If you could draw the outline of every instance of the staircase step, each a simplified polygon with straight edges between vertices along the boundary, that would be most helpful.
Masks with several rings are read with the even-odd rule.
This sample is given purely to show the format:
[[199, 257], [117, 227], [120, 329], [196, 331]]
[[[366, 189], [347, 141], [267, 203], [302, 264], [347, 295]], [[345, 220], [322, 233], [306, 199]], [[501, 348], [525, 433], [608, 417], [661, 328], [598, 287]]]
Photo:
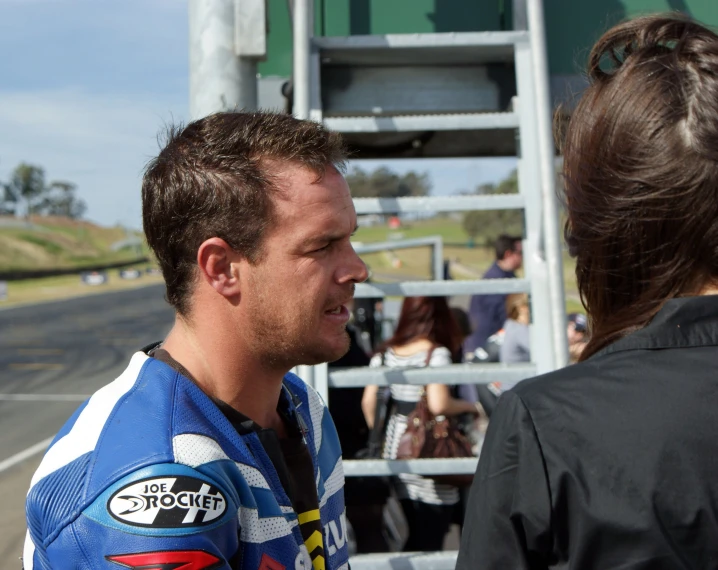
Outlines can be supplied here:
[[410, 473], [424, 475], [463, 474], [475, 474], [478, 458], [464, 458], [460, 459], [428, 459], [406, 460], [343, 460], [344, 474], [349, 477], [356, 476], [386, 476], [398, 473]]
[[503, 31], [501, 32], [473, 32], [449, 33], [404, 34], [316, 37], [312, 40], [314, 47], [319, 50], [322, 64], [355, 66], [416, 65], [468, 64], [475, 65], [490, 63], [508, 63], [513, 61], [514, 49], [515, 44], [529, 41], [528, 33], [524, 31]]
[[532, 363], [513, 364], [489, 363], [472, 364], [466, 363], [442, 367], [398, 369], [381, 367], [371, 368], [334, 369], [329, 372], [329, 386], [337, 388], [357, 387], [369, 385], [381, 385], [400, 384], [423, 385], [430, 383], [461, 384], [487, 384], [493, 382], [505, 382], [509, 384], [513, 384], [537, 375], [536, 366]]
[[491, 294], [529, 293], [532, 289], [529, 279], [484, 279], [480, 280], [414, 281], [408, 281], [392, 283], [362, 283], [356, 285], [355, 298], [370, 298], [390, 296], [408, 297], [413, 296], [443, 296]]
[[379, 198], [354, 198], [354, 204], [357, 215], [375, 214], [434, 212], [452, 212], [476, 210], [491, 210], [520, 209], [525, 206], [524, 196], [520, 194], [492, 194], [486, 195], [431, 197]]
[[418, 131], [443, 131], [466, 130], [501, 129], [515, 129], [519, 127], [519, 114], [510, 112], [494, 113], [420, 114], [414, 115], [380, 116], [358, 116], [324, 117], [324, 123], [329, 129], [343, 133], [409, 132]]
[[397, 552], [362, 554], [355, 555], [350, 558], [350, 565], [352, 570], [454, 570], [458, 555], [458, 551], [428, 552]]

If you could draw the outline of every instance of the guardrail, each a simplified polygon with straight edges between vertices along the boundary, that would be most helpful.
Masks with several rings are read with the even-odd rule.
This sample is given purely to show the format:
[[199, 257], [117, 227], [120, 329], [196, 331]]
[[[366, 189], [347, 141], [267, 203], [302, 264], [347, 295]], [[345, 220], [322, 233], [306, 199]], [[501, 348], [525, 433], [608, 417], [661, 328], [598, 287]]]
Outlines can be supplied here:
[[80, 267], [47, 269], [21, 270], [0, 270], [0, 281], [15, 281], [19, 280], [77, 274], [92, 271], [102, 271], [110, 269], [116, 269], [149, 262], [149, 258], [145, 257], [130, 260], [115, 262], [107, 264], [99, 264]]

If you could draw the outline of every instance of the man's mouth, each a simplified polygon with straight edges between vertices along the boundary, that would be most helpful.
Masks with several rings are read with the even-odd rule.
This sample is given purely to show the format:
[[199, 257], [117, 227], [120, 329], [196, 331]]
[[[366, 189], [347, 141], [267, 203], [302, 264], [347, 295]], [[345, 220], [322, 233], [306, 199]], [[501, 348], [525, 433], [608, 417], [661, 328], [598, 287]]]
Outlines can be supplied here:
[[339, 319], [343, 321], [348, 321], [350, 317], [350, 312], [346, 304], [339, 304], [341, 305], [336, 305], [326, 310], [325, 310], [324, 314], [329, 317], [336, 319]]

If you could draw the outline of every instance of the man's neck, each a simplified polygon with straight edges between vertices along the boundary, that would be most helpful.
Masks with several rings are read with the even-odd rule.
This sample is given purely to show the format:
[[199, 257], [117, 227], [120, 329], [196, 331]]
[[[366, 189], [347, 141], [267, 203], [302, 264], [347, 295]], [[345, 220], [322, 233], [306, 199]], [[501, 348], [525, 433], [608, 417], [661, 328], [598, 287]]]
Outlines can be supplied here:
[[266, 365], [248, 351], [242, 343], [216, 332], [227, 328], [211, 326], [204, 327], [195, 323], [190, 323], [178, 316], [173, 327], [162, 346], [172, 357], [191, 373], [199, 387], [208, 395], [224, 402], [251, 419], [263, 428], [273, 428], [281, 434], [284, 430], [284, 425], [276, 409], [281, 392], [283, 378], [287, 371], [268, 369]]
[[510, 266], [509, 262], [504, 260], [498, 260], [497, 259], [496, 264], [502, 271], [507, 272], [512, 272], [513, 270]]

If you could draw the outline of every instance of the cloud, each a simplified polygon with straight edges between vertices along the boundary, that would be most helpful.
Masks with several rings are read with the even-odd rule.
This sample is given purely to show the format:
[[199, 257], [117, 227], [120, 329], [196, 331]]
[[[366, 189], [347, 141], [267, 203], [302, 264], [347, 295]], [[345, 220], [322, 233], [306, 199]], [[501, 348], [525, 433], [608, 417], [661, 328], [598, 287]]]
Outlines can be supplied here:
[[119, 223], [140, 227], [140, 182], [143, 165], [157, 152], [156, 133], [167, 121], [186, 118], [188, 107], [187, 0], [124, 0], [120, 2], [99, 2], [95, 0], [0, 0], [0, 51], [9, 55], [0, 59], [0, 75], [3, 79], [0, 91], [0, 182], [21, 160], [44, 167], [49, 180], [65, 179], [78, 184], [78, 193], [88, 204], [87, 218], [108, 225]]
[[140, 227], [140, 185], [142, 169], [148, 160], [157, 153], [157, 133], [169, 122], [185, 119], [187, 107], [183, 97], [172, 102], [139, 95], [110, 97], [93, 94], [77, 88], [36, 91], [0, 91], [0, 181], [20, 162], [24, 161], [44, 167], [49, 180], [68, 180], [78, 184], [78, 193], [88, 204], [87, 217], [104, 225], [113, 225], [118, 222], [133, 227]]
[[109, 94], [130, 92], [165, 94], [171, 97], [178, 92], [186, 93], [188, 88], [188, 26], [187, 3], [183, 0], [124, 0], [117, 2], [90, 0], [53, 0], [10, 2], [0, 0], [0, 50], [8, 56], [0, 58], [0, 73], [4, 85], [23, 90], [78, 86], [92, 92]]
[[[78, 193], [88, 204], [87, 217], [106, 226], [119, 222], [137, 228], [141, 227], [140, 188], [142, 168], [157, 151], [156, 134], [166, 122], [188, 118], [188, 17], [186, 0], [124, 0], [117, 2], [90, 0], [0, 0], [0, 52], [9, 55], [0, 59], [0, 182], [22, 161], [45, 167], [48, 180], [67, 180], [78, 184]], [[430, 171], [435, 194], [450, 194], [504, 178], [515, 165], [515, 159], [386, 161], [389, 167], [403, 173], [409, 170]], [[364, 166], [374, 168], [382, 161], [365, 161]]]

